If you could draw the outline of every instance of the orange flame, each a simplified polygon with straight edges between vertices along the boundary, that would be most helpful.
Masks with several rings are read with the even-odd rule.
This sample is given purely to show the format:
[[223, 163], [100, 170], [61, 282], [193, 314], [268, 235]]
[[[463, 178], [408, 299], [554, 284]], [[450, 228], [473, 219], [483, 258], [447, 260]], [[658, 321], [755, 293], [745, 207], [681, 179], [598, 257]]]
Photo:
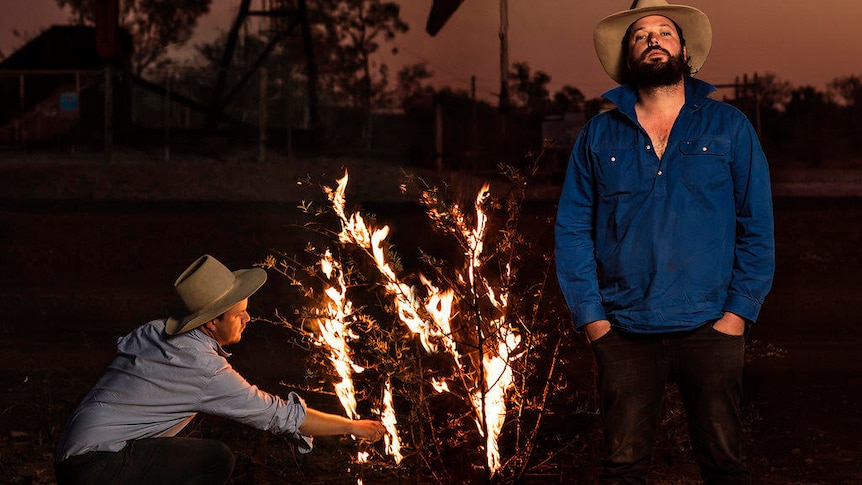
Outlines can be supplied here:
[[[338, 287], [326, 285], [323, 292], [326, 297], [325, 309], [318, 321], [318, 345], [325, 346], [329, 349], [330, 353], [328, 357], [341, 380], [334, 384], [335, 392], [348, 417], [355, 419], [360, 419], [356, 407], [355, 391], [352, 376], [354, 372], [359, 373], [365, 369], [353, 363], [349, 350], [348, 341], [359, 337], [349, 329], [349, 319], [352, 313], [352, 302], [346, 298], [346, 286], [343, 273], [339, 262], [334, 259], [330, 251], [326, 251], [320, 262], [321, 271], [331, 280], [333, 275]], [[358, 450], [357, 455], [357, 463], [367, 463], [369, 455], [368, 451]], [[363, 481], [361, 477], [356, 482], [361, 485]]]
[[384, 437], [385, 451], [394, 458], [396, 464], [400, 464], [403, 457], [400, 452], [401, 446], [396, 426], [397, 422], [394, 409], [391, 388], [391, 384], [388, 380], [384, 389], [383, 402], [384, 408], [381, 414], [382, 422], [387, 432]]
[[[490, 332], [481, 365], [485, 381], [473, 386], [470, 401], [478, 417], [476, 421], [480, 433], [485, 439], [488, 468], [493, 475], [501, 465], [497, 439], [506, 418], [506, 394], [513, 386], [513, 375], [511, 365], [521, 354], [513, 355], [511, 351], [519, 345], [520, 337], [514, 328], [507, 324], [505, 317], [509, 295], [504, 291], [499, 294], [481, 275], [482, 259], [488, 219], [481, 207], [490, 194], [490, 186], [486, 182], [475, 199], [476, 218], [474, 227], [468, 227], [467, 219], [456, 204], [451, 210], [452, 220], [465, 240], [466, 278], [473, 293], [484, 296], [501, 316], [489, 322]], [[398, 317], [418, 338], [427, 352], [437, 351], [439, 341], [461, 370], [462, 365], [457, 343], [453, 337], [450, 323], [455, 297], [454, 290], [441, 290], [420, 274], [420, 279], [428, 294], [423, 303], [410, 286], [400, 281], [387, 261], [382, 245], [389, 233], [388, 225], [372, 231], [359, 214], [346, 215], [344, 193], [348, 179], [346, 171], [335, 189], [325, 188], [343, 228], [338, 239], [343, 243], [351, 243], [366, 251], [374, 261], [384, 280], [384, 289], [393, 298]], [[398, 443], [393, 410], [390, 425], [387, 425], [387, 452], [399, 462], [401, 458], [397, 447], [389, 445]], [[448, 383], [432, 378], [432, 386], [439, 392], [449, 392]], [[383, 398], [391, 407], [391, 395], [388, 381]], [[431, 217], [441, 217], [435, 210], [428, 210]], [[459, 281], [464, 282], [464, 276], [458, 273]]]
[[511, 355], [512, 350], [517, 347], [520, 342], [520, 336], [505, 327], [502, 327], [496, 355], [490, 354], [484, 355], [483, 363], [485, 380], [483, 384], [485, 388], [484, 403], [481, 390], [474, 391], [471, 396], [478, 418], [476, 422], [480, 432], [486, 440], [486, 448], [487, 462], [492, 473], [496, 472], [501, 464], [498, 443], [497, 439], [506, 419], [506, 393], [511, 389], [513, 382], [513, 375], [510, 363], [515, 356]]
[[352, 303], [346, 297], [346, 288], [343, 273], [338, 262], [334, 260], [328, 249], [320, 262], [321, 270], [330, 280], [334, 279], [338, 286], [325, 286], [324, 293], [326, 300], [325, 309], [318, 320], [318, 345], [325, 345], [330, 351], [328, 358], [342, 380], [334, 385], [336, 394], [347, 415], [353, 419], [359, 418], [356, 408], [355, 394], [352, 376], [354, 372], [358, 373], [363, 372], [363, 368], [353, 363], [347, 342], [359, 337], [349, 329], [348, 320], [352, 312]]

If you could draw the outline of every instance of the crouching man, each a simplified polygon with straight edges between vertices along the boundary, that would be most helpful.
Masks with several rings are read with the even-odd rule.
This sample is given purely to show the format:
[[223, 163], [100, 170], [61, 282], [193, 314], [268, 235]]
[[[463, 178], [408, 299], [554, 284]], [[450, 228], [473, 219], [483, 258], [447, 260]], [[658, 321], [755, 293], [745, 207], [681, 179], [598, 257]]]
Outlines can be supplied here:
[[174, 285], [186, 309], [185, 315], [147, 322], [119, 340], [117, 354], [97, 383], [74, 411], [60, 439], [55, 460], [56, 477], [59, 484], [138, 483], [217, 484], [226, 483], [234, 468], [234, 456], [225, 444], [214, 440], [186, 438], [175, 436], [199, 413], [226, 417], [259, 429], [286, 435], [295, 439], [301, 452], [311, 452], [313, 436], [350, 434], [371, 441], [379, 440], [385, 431], [381, 423], [373, 420], [353, 420], [308, 408], [302, 398], [292, 392], [284, 398], [267, 393], [248, 383], [227, 361], [228, 354], [222, 347], [238, 342], [250, 319], [247, 309], [249, 299], [266, 281], [266, 272], [259, 268], [231, 271], [213, 257], [205, 254], [180, 274]]

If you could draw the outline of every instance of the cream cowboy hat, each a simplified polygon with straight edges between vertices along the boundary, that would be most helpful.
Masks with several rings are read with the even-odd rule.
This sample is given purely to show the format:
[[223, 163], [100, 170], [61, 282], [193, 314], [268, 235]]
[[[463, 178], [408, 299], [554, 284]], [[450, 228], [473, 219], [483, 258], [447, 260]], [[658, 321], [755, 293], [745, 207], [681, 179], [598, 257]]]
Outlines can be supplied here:
[[625, 58], [622, 42], [629, 26], [641, 18], [652, 15], [659, 15], [671, 19], [682, 29], [687, 53], [690, 58], [690, 64], [693, 73], [699, 71], [708, 56], [711, 47], [712, 33], [710, 21], [702, 11], [693, 7], [681, 5], [671, 5], [665, 0], [635, 0], [630, 10], [622, 11], [611, 15], [600, 21], [594, 32], [594, 42], [597, 55], [605, 70], [612, 79], [620, 84], [624, 84]]
[[189, 266], [177, 279], [173, 285], [188, 312], [182, 317], [170, 317], [166, 323], [166, 332], [171, 335], [181, 334], [198, 327], [222, 314], [234, 305], [255, 293], [264, 283], [267, 277], [266, 272], [260, 268], [231, 271], [212, 256], [204, 255]]

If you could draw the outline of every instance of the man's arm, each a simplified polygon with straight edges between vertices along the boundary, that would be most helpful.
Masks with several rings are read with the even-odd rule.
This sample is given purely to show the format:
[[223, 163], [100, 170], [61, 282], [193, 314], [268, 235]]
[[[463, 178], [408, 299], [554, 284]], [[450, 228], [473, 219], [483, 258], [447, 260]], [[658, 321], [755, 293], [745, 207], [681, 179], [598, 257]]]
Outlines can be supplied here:
[[385, 429], [383, 425], [380, 421], [372, 420], [354, 420], [338, 415], [330, 414], [315, 410], [311, 408], [306, 408], [306, 417], [299, 430], [303, 435], [311, 436], [353, 435], [359, 438], [365, 439], [373, 442], [378, 440], [385, 434]]
[[555, 253], [558, 281], [564, 297], [571, 312], [575, 328], [579, 330], [589, 323], [606, 320], [599, 292], [593, 235], [594, 190], [591, 172], [588, 162], [587, 134], [589, 130], [586, 128], [581, 131], [570, 157], [558, 207], [555, 230]]
[[[283, 398], [263, 391], [245, 381], [223, 358], [218, 357], [223, 366], [204, 387], [205, 393], [200, 411], [210, 414], [228, 417], [263, 430], [289, 434], [302, 441], [302, 437], [351, 434], [360, 438], [375, 441], [383, 436], [384, 428], [381, 422], [373, 420], [352, 420], [345, 417], [321, 412], [308, 407], [298, 394], [291, 392]], [[307, 445], [299, 450], [302, 452], [311, 451], [311, 441], [307, 439]]]
[[731, 281], [724, 307], [725, 312], [730, 312], [750, 322], [756, 320], [765, 297], [771, 288], [775, 265], [775, 256], [772, 200], [767, 160], [753, 128], [746, 118], [741, 116], [734, 141], [734, 157], [732, 169], [737, 226], [734, 264]]

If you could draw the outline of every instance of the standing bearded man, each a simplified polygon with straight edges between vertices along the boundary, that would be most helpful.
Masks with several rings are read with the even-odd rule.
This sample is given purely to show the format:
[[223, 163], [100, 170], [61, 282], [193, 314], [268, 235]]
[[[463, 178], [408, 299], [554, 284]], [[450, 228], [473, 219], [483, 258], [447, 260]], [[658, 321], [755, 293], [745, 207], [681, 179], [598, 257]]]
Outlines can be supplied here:
[[741, 394], [746, 329], [756, 321], [774, 274], [773, 214], [767, 162], [752, 125], [738, 109], [707, 97], [716, 87], [690, 77], [702, 67], [711, 46], [711, 24], [703, 12], [692, 7], [668, 4], [665, 0], [637, 0], [631, 9], [603, 18], [594, 33], [596, 51], [605, 70], [620, 86], [603, 95], [617, 107], [593, 118], [581, 131], [570, 157], [556, 220], [556, 258], [559, 282], [577, 330], [584, 332], [596, 358], [600, 404], [607, 454], [602, 463], [601, 483], [646, 484], [667, 383], [678, 384], [688, 420], [693, 453], [705, 484], [746, 484], [752, 482], [742, 455]]

